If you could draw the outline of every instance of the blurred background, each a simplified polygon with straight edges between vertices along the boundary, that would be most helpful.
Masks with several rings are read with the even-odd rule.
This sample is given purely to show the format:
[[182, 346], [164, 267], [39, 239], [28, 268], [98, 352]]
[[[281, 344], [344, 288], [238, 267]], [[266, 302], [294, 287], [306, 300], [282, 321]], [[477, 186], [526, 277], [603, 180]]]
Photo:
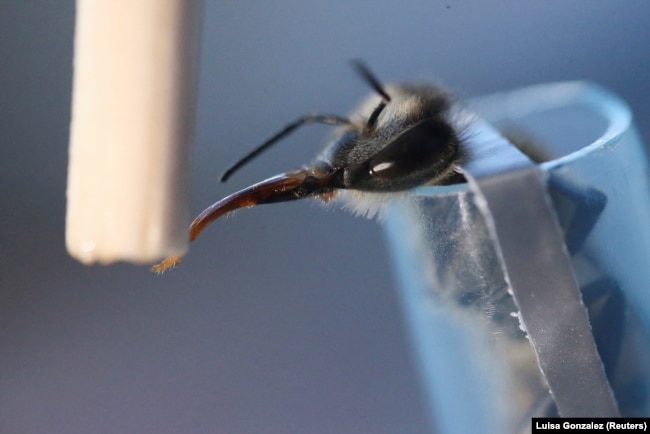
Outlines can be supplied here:
[[[182, 266], [160, 277], [143, 268], [127, 265], [85, 267], [67, 256], [64, 245], [65, 196], [75, 8], [72, 0], [0, 0], [0, 433], [364, 433], [429, 433], [430, 425], [402, 317], [381, 224], [304, 201], [244, 210], [210, 228], [193, 246]], [[650, 140], [650, 114], [647, 79], [650, 75], [649, 27], [650, 3], [643, 0], [622, 2], [418, 1], [205, 1], [193, 178], [192, 214], [239, 188], [309, 161], [323, 145], [329, 129], [321, 126], [306, 127], [221, 185], [217, 180], [226, 166], [301, 114], [317, 112], [346, 114], [370, 90], [350, 69], [349, 59], [363, 58], [383, 81], [434, 80], [447, 84], [462, 98], [548, 81], [590, 79], [610, 88], [630, 103], [644, 141]]]

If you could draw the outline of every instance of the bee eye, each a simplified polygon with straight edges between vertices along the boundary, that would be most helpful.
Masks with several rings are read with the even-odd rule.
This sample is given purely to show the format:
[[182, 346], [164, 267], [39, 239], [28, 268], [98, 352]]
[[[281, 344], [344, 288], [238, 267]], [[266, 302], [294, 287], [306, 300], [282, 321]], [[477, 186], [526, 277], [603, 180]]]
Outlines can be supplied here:
[[455, 154], [454, 150], [456, 138], [450, 126], [442, 121], [433, 119], [429, 119], [415, 125], [397, 137], [370, 161], [370, 174], [375, 177], [384, 178], [393, 178], [407, 175], [424, 170], [429, 170], [446, 163], [450, 156]]

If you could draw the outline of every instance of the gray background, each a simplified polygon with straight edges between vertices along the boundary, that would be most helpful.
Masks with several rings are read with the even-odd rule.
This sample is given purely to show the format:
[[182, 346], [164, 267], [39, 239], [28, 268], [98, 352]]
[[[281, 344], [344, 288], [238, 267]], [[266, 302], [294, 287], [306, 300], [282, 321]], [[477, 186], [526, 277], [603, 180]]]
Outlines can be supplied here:
[[[305, 202], [262, 207], [242, 212], [213, 226], [196, 244], [181, 268], [157, 278], [144, 268], [127, 265], [84, 267], [67, 256], [64, 247], [65, 188], [70, 101], [74, 5], [73, 1], [0, 0], [0, 407], [0, 433], [426, 433], [428, 420], [403, 321], [380, 225]], [[364, 58], [383, 80], [434, 79], [447, 83], [463, 97], [547, 81], [582, 78], [594, 79], [622, 95], [632, 106], [644, 140], [649, 140], [648, 78], [650, 70], [650, 3], [646, 1], [357, 1], [232, 1], [206, 1], [204, 20], [192, 207], [193, 213], [234, 190], [308, 161], [322, 145], [326, 127], [311, 127], [295, 135], [221, 186], [216, 180], [225, 166], [299, 114], [317, 111], [345, 114], [368, 90], [348, 67], [351, 58]]]

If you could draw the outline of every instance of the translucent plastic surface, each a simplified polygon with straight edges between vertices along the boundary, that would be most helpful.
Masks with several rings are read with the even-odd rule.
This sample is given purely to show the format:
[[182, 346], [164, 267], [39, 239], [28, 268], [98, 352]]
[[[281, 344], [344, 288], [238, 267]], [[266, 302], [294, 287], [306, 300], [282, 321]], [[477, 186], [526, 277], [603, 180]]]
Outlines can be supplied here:
[[[596, 344], [623, 416], [647, 416], [650, 412], [646, 398], [649, 370], [650, 293], [646, 290], [650, 277], [650, 267], [646, 266], [650, 253], [650, 188], [647, 155], [632, 125], [630, 112], [623, 102], [599, 87], [585, 83], [562, 83], [539, 86], [475, 100], [471, 108], [510, 137], [522, 138], [527, 152], [541, 161], [541, 167], [549, 176], [549, 191], [564, 233], [566, 243], [590, 318]], [[537, 365], [535, 354], [522, 328], [485, 220], [476, 205], [475, 196], [465, 184], [451, 188], [431, 187], [415, 191], [408, 199], [394, 203], [385, 222], [402, 292], [404, 305], [436, 430], [441, 433], [488, 433], [527, 432], [531, 415], [553, 415], [556, 409]]]

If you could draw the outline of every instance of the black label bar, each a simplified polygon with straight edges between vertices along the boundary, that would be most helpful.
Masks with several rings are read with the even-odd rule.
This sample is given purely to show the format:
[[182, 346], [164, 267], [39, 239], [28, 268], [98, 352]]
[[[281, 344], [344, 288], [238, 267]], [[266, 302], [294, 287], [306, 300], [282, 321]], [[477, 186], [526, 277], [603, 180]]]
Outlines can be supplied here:
[[618, 433], [628, 433], [647, 432], [650, 418], [532, 418], [532, 433], [546, 433], [579, 432], [590, 432], [603, 433], [607, 432]]

